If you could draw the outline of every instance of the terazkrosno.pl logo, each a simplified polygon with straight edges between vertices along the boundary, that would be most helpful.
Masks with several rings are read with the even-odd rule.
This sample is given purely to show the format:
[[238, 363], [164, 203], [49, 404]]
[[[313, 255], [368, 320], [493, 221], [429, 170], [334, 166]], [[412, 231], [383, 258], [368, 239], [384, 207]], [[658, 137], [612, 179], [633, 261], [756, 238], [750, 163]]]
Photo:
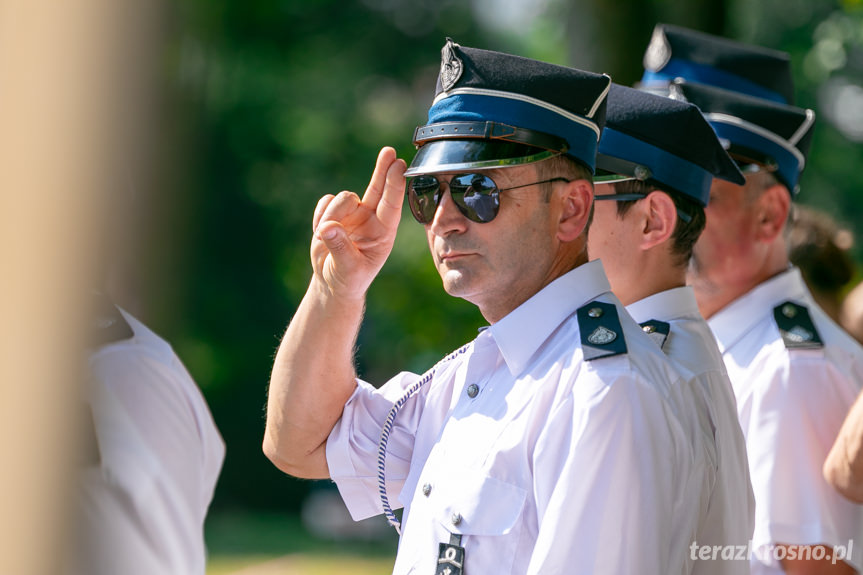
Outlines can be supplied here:
[[[833, 564], [851, 557], [854, 541], [850, 539], [846, 545], [834, 545], [831, 555], [828, 546], [799, 545], [791, 544], [779, 546], [774, 545], [762, 547], [753, 554], [760, 560], [769, 563], [787, 560], [814, 560], [821, 561], [829, 558]], [[690, 544], [690, 560], [735, 560], [748, 561], [753, 555], [751, 540], [747, 545], [699, 545], [696, 541]]]

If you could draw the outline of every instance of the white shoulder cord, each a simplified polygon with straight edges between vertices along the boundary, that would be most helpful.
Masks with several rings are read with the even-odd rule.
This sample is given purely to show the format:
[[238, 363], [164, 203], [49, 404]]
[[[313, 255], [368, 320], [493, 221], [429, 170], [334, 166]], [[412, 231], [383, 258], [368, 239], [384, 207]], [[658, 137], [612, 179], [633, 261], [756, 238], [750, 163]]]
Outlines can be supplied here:
[[400, 524], [389, 503], [386, 491], [385, 476], [386, 446], [397, 414], [407, 401], [424, 385], [431, 381], [438, 367], [460, 355], [466, 351], [470, 344], [466, 344], [437, 363], [422, 377], [408, 389], [406, 393], [398, 400], [394, 404], [389, 412], [382, 428], [378, 449], [378, 483], [380, 499], [387, 522], [401, 535]]

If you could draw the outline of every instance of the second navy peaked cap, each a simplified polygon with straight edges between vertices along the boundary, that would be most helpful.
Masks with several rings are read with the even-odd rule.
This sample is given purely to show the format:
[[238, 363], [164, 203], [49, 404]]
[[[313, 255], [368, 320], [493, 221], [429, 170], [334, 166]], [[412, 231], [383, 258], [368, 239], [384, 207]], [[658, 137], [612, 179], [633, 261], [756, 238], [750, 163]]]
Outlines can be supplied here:
[[755, 164], [771, 170], [793, 195], [797, 194], [799, 177], [805, 166], [806, 159], [811, 143], [815, 114], [812, 110], [776, 103], [726, 90], [679, 80], [671, 84], [671, 97], [688, 101], [700, 109], [738, 165]]
[[660, 89], [676, 78], [682, 78], [690, 82], [710, 85], [785, 104], [793, 104], [793, 79], [789, 54], [785, 52], [770, 49], [667, 24], [657, 24], [643, 59], [645, 71], [640, 88], [649, 90]]
[[407, 172], [407, 176], [446, 171], [501, 168], [535, 162], [560, 154], [569, 155], [593, 171], [598, 142], [605, 120], [606, 98], [611, 82], [608, 76], [502, 53], [460, 46], [448, 38], [441, 52], [442, 60], [433, 103], [428, 112], [428, 123], [415, 129], [414, 142], [418, 151]]
[[743, 175], [724, 149], [711, 126], [696, 106], [685, 102], [614, 84], [608, 97], [606, 123], [600, 143], [597, 159], [597, 169], [654, 183], [684, 195], [702, 206], [707, 206], [712, 181], [715, 177], [741, 185], [745, 183]]

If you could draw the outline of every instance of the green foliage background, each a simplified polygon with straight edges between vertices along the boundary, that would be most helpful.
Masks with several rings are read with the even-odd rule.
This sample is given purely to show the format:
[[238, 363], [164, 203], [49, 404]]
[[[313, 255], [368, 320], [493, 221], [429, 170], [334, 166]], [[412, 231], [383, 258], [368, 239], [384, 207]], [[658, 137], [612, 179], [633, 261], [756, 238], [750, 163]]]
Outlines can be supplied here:
[[[722, 1], [566, 0], [251, 0], [179, 0], [164, 12], [164, 39], [157, 72], [161, 102], [156, 169], [162, 172], [157, 189], [147, 189], [149, 218], [160, 223], [148, 231], [132, 291], [139, 293], [137, 312], [172, 343], [203, 390], [227, 444], [227, 456], [212, 511], [238, 509], [296, 511], [311, 484], [286, 477], [272, 467], [261, 452], [267, 382], [277, 343], [306, 287], [310, 274], [308, 250], [314, 206], [322, 194], [364, 189], [379, 147], [392, 144], [408, 162], [412, 158], [411, 131], [425, 120], [438, 69], [440, 48], [447, 35], [465, 45], [504, 51], [608, 73], [619, 83], [631, 84], [641, 76], [641, 57], [656, 22], [674, 23], [791, 52], [796, 72], [799, 105], [819, 109], [819, 86], [839, 74], [863, 83], [863, 18], [859, 1], [805, 0]], [[427, 252], [423, 232], [405, 212], [394, 253], [371, 289], [356, 361], [362, 377], [379, 384], [400, 370], [424, 371], [449, 350], [472, 338], [483, 319], [470, 305], [445, 295]], [[802, 183], [801, 202], [821, 207], [858, 232], [863, 145], [848, 141], [830, 122], [819, 118], [810, 161]]]

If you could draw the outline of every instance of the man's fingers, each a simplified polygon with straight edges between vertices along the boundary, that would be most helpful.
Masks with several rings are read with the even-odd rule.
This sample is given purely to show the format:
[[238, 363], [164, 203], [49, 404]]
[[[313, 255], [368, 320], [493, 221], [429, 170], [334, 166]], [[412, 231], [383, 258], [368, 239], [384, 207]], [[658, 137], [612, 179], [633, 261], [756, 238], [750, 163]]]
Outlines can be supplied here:
[[405, 193], [405, 180], [404, 173], [406, 169], [406, 165], [404, 161], [400, 159], [396, 159], [389, 167], [386, 174], [386, 178], [382, 196], [376, 210], [377, 217], [386, 228], [393, 228], [397, 227], [401, 214]]
[[331, 199], [325, 206], [315, 227], [316, 229], [325, 222], [330, 221], [342, 221], [355, 212], [360, 204], [360, 200], [356, 194], [347, 191], [343, 191]]
[[318, 226], [327, 207], [334, 198], [333, 194], [327, 194], [320, 199], [317, 204], [314, 212], [313, 221], [313, 232], [317, 231]]
[[380, 150], [370, 182], [363, 197], [363, 205], [372, 211], [376, 211], [383, 194], [387, 179], [387, 175], [390, 167], [397, 159], [395, 150], [391, 147], [385, 147]]
[[331, 255], [336, 266], [339, 267], [346, 265], [350, 267], [352, 262], [356, 259], [359, 253], [356, 247], [349, 237], [347, 233], [340, 223], [336, 221], [323, 221], [319, 227], [316, 234], [324, 244]]

